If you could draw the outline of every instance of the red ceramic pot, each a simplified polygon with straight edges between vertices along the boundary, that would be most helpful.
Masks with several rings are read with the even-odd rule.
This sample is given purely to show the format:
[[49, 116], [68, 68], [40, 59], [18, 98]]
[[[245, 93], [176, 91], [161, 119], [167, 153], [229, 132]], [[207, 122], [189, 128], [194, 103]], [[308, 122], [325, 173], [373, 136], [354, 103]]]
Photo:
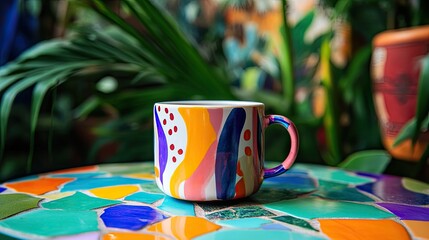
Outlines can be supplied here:
[[393, 157], [404, 160], [415, 161], [419, 160], [423, 152], [428, 145], [429, 139], [428, 133], [421, 136], [417, 144], [413, 147], [410, 139], [395, 147], [392, 146], [395, 139], [402, 128], [415, 114], [417, 98], [417, 93], [420, 68], [420, 60], [429, 53], [429, 25], [418, 27], [386, 31], [376, 35], [373, 41], [374, 51], [373, 49], [372, 66], [373, 89], [375, 106], [381, 129], [383, 144]]

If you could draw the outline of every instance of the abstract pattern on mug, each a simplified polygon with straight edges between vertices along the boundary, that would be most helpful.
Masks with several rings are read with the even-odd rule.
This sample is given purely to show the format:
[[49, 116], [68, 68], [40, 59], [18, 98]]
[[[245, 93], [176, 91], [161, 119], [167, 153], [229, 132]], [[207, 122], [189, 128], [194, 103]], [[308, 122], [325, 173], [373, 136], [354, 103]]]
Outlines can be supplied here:
[[192, 200], [211, 199], [232, 199], [247, 196], [257, 191], [263, 179], [263, 155], [261, 143], [263, 142], [262, 124], [263, 108], [207, 108], [203, 107], [183, 108], [173, 108], [158, 105], [154, 107], [155, 147], [155, 171], [157, 184], [164, 192], [173, 197]]

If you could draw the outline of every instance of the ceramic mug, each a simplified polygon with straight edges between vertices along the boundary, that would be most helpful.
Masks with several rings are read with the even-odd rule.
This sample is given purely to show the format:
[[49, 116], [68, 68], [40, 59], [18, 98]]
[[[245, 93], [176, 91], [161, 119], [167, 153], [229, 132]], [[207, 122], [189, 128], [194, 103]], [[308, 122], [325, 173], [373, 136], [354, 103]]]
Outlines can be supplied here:
[[[264, 178], [273, 177], [283, 173], [289, 169], [295, 160], [299, 147], [297, 130], [294, 123], [282, 115], [264, 115], [264, 104], [256, 102], [236, 101], [179, 101], [175, 102], [163, 102], [154, 104], [154, 161], [157, 186], [166, 194], [177, 199], [197, 201], [227, 200], [240, 198], [248, 196], [258, 191]], [[282, 164], [270, 169], [264, 168], [264, 131], [270, 124], [279, 124], [286, 128], [290, 136], [291, 147], [287, 156]]]

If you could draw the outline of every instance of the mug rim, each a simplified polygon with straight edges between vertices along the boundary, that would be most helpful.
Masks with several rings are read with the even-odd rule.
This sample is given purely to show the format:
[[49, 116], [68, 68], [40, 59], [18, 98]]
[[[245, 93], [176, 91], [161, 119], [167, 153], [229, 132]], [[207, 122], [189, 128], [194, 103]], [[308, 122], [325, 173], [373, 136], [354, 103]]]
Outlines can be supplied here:
[[227, 108], [248, 107], [257, 107], [264, 106], [264, 104], [260, 102], [248, 101], [225, 100], [184, 100], [182, 101], [172, 101], [158, 102], [154, 104], [157, 105], [163, 105], [173, 107], [194, 107], [215, 108]]

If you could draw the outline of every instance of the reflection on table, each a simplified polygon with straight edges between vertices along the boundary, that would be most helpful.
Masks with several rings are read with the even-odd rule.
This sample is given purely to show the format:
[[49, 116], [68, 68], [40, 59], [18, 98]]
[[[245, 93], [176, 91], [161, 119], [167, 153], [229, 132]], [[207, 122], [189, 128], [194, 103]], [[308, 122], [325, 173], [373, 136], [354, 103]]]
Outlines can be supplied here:
[[252, 196], [242, 200], [223, 202], [196, 203], [177, 200], [164, 195], [155, 185], [153, 173], [153, 165], [149, 163], [127, 163], [123, 164], [108, 164], [78, 168], [32, 176], [0, 184], [0, 239], [17, 238], [40, 239], [50, 238], [63, 239], [259, 239], [356, 239], [404, 239], [429, 238], [429, 185], [412, 179], [383, 175], [347, 172], [340, 169], [308, 164], [297, 164], [286, 174], [265, 180], [259, 192]]

